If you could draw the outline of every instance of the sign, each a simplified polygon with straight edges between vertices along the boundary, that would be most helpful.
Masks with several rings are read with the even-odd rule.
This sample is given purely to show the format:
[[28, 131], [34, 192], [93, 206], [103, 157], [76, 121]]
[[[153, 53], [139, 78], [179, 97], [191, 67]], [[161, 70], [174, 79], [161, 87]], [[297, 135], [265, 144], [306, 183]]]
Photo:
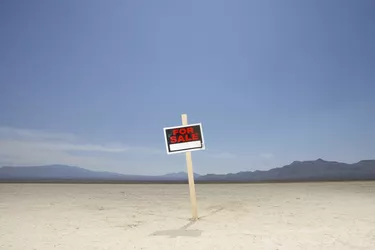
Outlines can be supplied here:
[[188, 180], [190, 192], [190, 196], [192, 211], [192, 220], [199, 220], [198, 211], [196, 201], [196, 196], [194, 178], [194, 174], [191, 153], [190, 151], [201, 150], [205, 149], [204, 138], [203, 139], [202, 127], [201, 123], [195, 124], [188, 124], [187, 114], [182, 114], [181, 117], [182, 122], [182, 126], [164, 128], [164, 133], [166, 148], [168, 154], [180, 153], [185, 152], [186, 156], [187, 170], [188, 176]]
[[164, 128], [165, 141], [166, 145], [167, 153], [169, 154], [180, 153], [190, 151], [200, 150], [204, 150], [205, 148], [204, 140], [201, 123], [196, 124], [187, 125], [172, 127]]

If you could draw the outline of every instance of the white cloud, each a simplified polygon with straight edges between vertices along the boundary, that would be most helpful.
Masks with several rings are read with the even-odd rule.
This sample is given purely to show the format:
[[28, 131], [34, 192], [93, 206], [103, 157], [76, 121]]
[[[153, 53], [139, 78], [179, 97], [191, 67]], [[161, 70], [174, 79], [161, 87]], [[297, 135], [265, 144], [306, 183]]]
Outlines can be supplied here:
[[10, 138], [14, 139], [33, 140], [49, 140], [60, 141], [58, 140], [67, 141], [76, 141], [77, 137], [72, 134], [68, 133], [55, 133], [47, 131], [36, 130], [24, 129], [5, 127], [0, 127], [0, 138]]
[[91, 143], [83, 140], [72, 134], [60, 133], [55, 133], [37, 130], [19, 129], [0, 127], [0, 164], [23, 165], [27, 165], [64, 164], [85, 167], [96, 170], [115, 169], [123, 169], [127, 162], [129, 154], [139, 153], [152, 155], [164, 153], [164, 151], [155, 148], [139, 147], [133, 147], [119, 143], [104, 143], [106, 144]]
[[75, 136], [71, 134], [61, 133], [54, 133], [35, 130], [4, 128], [0, 128], [0, 143], [9, 146], [13, 144], [21, 144], [24, 146], [32, 146], [41, 150], [71, 151], [91, 151], [114, 152], [122, 152], [126, 151], [130, 148], [122, 144], [106, 145], [87, 143], [80, 140]]
[[228, 152], [222, 152], [218, 153], [211, 153], [208, 155], [214, 158], [225, 159], [231, 159], [236, 158], [236, 155]]
[[260, 157], [263, 158], [270, 159], [274, 157], [275, 156], [271, 153], [264, 153], [260, 154]]

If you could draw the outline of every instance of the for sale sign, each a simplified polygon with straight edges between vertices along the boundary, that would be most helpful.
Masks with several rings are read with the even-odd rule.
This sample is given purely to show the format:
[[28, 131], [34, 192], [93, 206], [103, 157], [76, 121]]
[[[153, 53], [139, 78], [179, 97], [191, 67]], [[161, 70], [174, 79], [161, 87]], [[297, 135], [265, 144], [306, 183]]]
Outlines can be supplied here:
[[184, 126], [180, 126], [164, 128], [165, 141], [166, 145], [167, 153], [169, 154], [185, 152], [190, 151], [201, 150], [205, 149], [204, 141], [202, 129], [202, 125], [200, 124], [193, 124]]

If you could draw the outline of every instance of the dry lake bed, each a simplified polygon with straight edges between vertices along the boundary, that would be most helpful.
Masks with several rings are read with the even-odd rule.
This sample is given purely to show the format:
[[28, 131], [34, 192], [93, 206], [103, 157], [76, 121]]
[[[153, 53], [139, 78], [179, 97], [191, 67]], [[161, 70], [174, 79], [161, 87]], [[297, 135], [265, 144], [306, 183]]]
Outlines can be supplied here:
[[196, 185], [198, 208], [200, 219], [195, 222], [189, 221], [191, 214], [188, 185], [174, 184], [169, 185], [153, 184], [142, 185], [128, 184], [0, 184], [0, 250], [6, 250], [86, 250], [105, 249], [110, 250], [153, 249], [166, 250], [170, 249], [209, 250], [221, 249], [268, 250], [315, 250], [319, 249], [340, 250], [354, 249], [367, 250], [375, 250], [375, 182], [335, 182], [329, 183], [248, 184], [204, 184]]

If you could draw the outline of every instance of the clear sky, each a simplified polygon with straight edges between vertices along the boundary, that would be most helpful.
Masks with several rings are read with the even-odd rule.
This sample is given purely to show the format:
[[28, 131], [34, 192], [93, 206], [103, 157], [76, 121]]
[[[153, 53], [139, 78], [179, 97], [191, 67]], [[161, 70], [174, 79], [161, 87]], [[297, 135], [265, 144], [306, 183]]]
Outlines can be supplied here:
[[259, 0], [227, 1], [216, 0], [198, 1], [114, 1], [85, 0], [41, 1], [2, 0], [0, 4], [0, 165], [22, 166], [52, 164], [70, 164], [94, 170], [103, 170], [132, 174], [161, 174], [186, 170], [184, 155], [166, 155], [162, 128], [181, 124], [181, 113], [187, 113], [190, 123], [202, 122], [207, 150], [193, 153], [194, 170], [198, 173], [223, 173], [280, 167], [296, 160], [313, 160], [320, 158], [351, 163], [375, 157], [375, 1], [332, 0], [302, 1], [298, 0], [274, 1]]

